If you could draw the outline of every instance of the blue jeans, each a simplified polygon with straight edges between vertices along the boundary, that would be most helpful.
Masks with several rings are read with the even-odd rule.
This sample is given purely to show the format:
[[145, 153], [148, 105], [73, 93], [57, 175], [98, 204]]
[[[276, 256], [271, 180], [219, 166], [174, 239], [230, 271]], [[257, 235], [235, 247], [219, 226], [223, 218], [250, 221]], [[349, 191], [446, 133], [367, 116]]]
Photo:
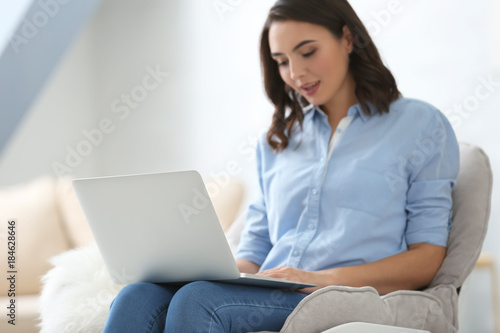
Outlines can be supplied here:
[[308, 295], [300, 292], [268, 288], [207, 281], [197, 281], [182, 285], [175, 285], [148, 283], [137, 283], [125, 286], [113, 301], [110, 308], [110, 312], [103, 333], [156, 333], [165, 332], [185, 333], [200, 332], [206, 333], [233, 332], [252, 332], [264, 330], [279, 331], [288, 316], [302, 299]]

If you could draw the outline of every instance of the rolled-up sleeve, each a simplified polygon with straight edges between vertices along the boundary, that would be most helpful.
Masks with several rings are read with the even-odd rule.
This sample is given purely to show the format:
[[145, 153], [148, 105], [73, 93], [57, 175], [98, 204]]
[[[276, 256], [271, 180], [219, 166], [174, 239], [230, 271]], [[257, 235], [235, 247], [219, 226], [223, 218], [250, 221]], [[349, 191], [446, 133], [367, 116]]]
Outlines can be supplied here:
[[245, 225], [236, 251], [235, 258], [243, 258], [251, 261], [259, 265], [262, 265], [272, 247], [269, 236], [268, 222], [266, 209], [266, 205], [263, 188], [262, 167], [262, 163], [263, 153], [261, 145], [261, 136], [258, 141], [256, 151], [257, 172], [259, 185], [259, 189], [255, 199], [248, 207], [245, 221]]
[[446, 246], [451, 225], [452, 199], [452, 190], [455, 185], [459, 170], [459, 146], [454, 132], [448, 120], [442, 113], [438, 111], [431, 122], [425, 134], [417, 140], [417, 148], [409, 154], [408, 159], [412, 167], [409, 176], [409, 184], [406, 209], [407, 217], [407, 225], [405, 235], [407, 245], [424, 242], [433, 245]]

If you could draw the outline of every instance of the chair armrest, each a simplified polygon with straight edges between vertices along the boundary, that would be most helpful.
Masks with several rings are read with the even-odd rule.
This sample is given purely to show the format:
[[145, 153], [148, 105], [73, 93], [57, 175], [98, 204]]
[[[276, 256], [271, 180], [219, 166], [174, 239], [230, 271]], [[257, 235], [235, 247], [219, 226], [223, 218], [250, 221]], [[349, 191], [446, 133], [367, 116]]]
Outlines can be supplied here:
[[322, 332], [320, 333], [432, 333], [428, 331], [406, 328], [368, 323], [358, 322], [354, 322], [341, 325], [335, 327]]

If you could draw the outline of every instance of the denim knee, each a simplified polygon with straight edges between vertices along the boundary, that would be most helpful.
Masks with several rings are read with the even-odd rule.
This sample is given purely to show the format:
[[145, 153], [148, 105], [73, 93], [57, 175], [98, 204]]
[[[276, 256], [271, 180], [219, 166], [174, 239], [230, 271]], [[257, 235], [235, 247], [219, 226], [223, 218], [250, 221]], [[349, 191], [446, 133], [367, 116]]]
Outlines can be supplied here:
[[169, 307], [165, 332], [215, 332], [208, 327], [216, 326], [222, 328], [215, 331], [228, 331], [224, 328], [224, 324], [216, 314], [216, 310], [220, 305], [221, 297], [228, 297], [221, 285], [215, 282], [207, 281], [196, 281], [188, 284], [179, 289], [173, 297]]
[[112, 332], [154, 332], [158, 333], [163, 331], [166, 314], [169, 303], [176, 290], [176, 288], [166, 286], [153, 283], [147, 283], [142, 282], [128, 285], [121, 290], [113, 301], [105, 328], [105, 333]]
[[[129, 307], [135, 304], [139, 307], [143, 306], [145, 302], [150, 302], [154, 299], [158, 298], [158, 301], [165, 301], [159, 296], [166, 293], [165, 289], [159, 285], [152, 283], [144, 282], [140, 282], [127, 285], [123, 287], [115, 298], [111, 303], [110, 308], [118, 303], [126, 303]], [[168, 297], [166, 300], [169, 301]]]
[[205, 281], [196, 281], [185, 285], [177, 291], [172, 300], [172, 304], [180, 305], [182, 309], [193, 305], [199, 306], [199, 304], [210, 304], [211, 302], [217, 294], [217, 291], [222, 289], [217, 282]]

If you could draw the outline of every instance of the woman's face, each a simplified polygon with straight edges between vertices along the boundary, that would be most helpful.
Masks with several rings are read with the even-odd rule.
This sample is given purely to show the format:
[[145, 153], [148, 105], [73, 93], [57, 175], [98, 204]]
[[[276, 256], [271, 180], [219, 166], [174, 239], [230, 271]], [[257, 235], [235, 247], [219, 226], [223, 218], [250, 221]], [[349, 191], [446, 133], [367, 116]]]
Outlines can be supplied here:
[[328, 104], [345, 89], [350, 89], [345, 83], [348, 75], [349, 61], [349, 54], [352, 50], [351, 34], [345, 25], [343, 38], [339, 40], [325, 27], [305, 22], [295, 21], [272, 22], [269, 32], [269, 44], [272, 58], [278, 63], [280, 75], [285, 83], [306, 98], [309, 103], [316, 105], [323, 105]]

